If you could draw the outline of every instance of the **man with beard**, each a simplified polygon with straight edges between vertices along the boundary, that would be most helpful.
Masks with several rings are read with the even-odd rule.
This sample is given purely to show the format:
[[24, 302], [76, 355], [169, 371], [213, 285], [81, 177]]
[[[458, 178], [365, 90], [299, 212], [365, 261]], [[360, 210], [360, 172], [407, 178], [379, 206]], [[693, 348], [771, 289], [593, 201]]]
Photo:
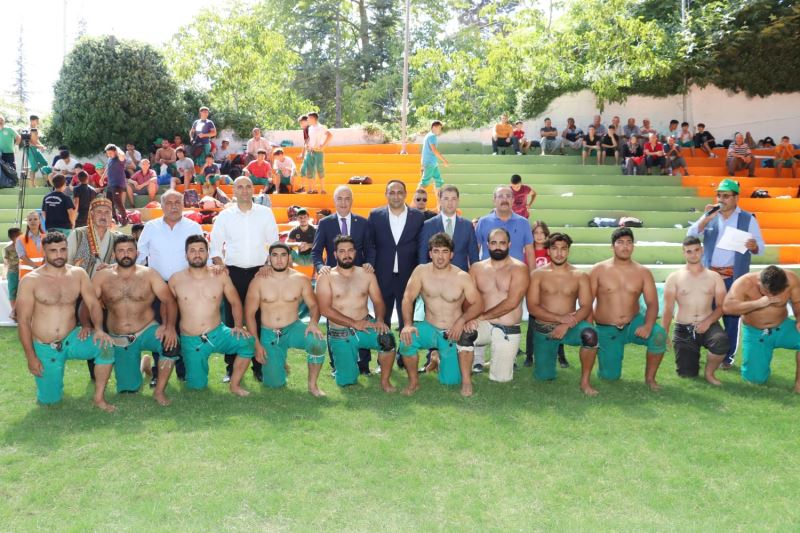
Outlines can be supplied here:
[[[208, 359], [213, 354], [237, 353], [230, 384], [230, 391], [237, 396], [246, 396], [250, 393], [241, 387], [240, 383], [253, 355], [253, 342], [251, 336], [242, 326], [242, 305], [233, 283], [226, 273], [214, 274], [206, 266], [208, 259], [208, 243], [202, 235], [190, 235], [185, 242], [187, 268], [174, 274], [169, 280], [169, 286], [178, 303], [180, 315], [180, 337], [181, 353], [186, 370], [186, 386], [191, 389], [207, 388], [208, 382]], [[162, 397], [176, 358], [162, 353], [155, 394]], [[229, 328], [222, 323], [220, 313], [223, 296], [230, 302], [234, 319], [234, 328]]]
[[686, 237], [683, 242], [683, 251], [687, 265], [667, 276], [664, 291], [664, 307], [662, 319], [662, 327], [668, 333], [672, 319], [676, 301], [679, 307], [673, 334], [677, 374], [681, 377], [696, 377], [699, 372], [700, 348], [704, 347], [709, 350], [705, 371], [705, 380], [714, 385], [721, 385], [715, 374], [729, 350], [729, 338], [718, 321], [722, 316], [726, 290], [722, 277], [717, 273], [702, 266], [703, 248], [698, 237]]
[[[277, 242], [269, 246], [269, 260], [271, 267], [265, 274], [257, 276], [251, 283], [246, 297], [245, 312], [248, 331], [255, 337], [255, 357], [263, 366], [263, 385], [273, 388], [286, 386], [286, 363], [287, 353], [290, 348], [304, 349], [307, 353], [308, 373], [308, 390], [315, 397], [325, 396], [324, 392], [320, 390], [317, 383], [322, 364], [325, 358], [326, 346], [323, 335], [318, 326], [320, 313], [310, 280], [303, 274], [291, 268], [291, 249], [285, 244]], [[301, 301], [307, 306], [310, 316], [310, 323], [306, 327], [298, 316]], [[260, 311], [260, 329], [255, 314]]]
[[[510, 239], [507, 231], [502, 228], [496, 228], [489, 233], [488, 244], [490, 258], [472, 265], [469, 272], [482, 296], [485, 309], [476, 319], [467, 324], [466, 331], [477, 331], [477, 337], [474, 342], [474, 347], [491, 345], [492, 357], [489, 377], [491, 381], [505, 382], [513, 380], [514, 362], [520, 343], [522, 309], [521, 304], [529, 283], [529, 273], [525, 264], [509, 256]], [[473, 347], [464, 346], [464, 351], [472, 351]]]
[[[658, 297], [652, 273], [646, 268], [631, 259], [634, 247], [634, 237], [631, 228], [624, 227], [614, 230], [611, 240], [614, 257], [596, 264], [590, 272], [591, 287], [596, 303], [594, 314], [600, 347], [598, 353], [600, 378], [617, 381], [621, 376], [622, 364], [625, 345], [631, 343], [647, 346], [645, 381], [652, 391], [659, 390], [656, 375], [666, 349], [666, 334], [662, 327], [656, 323], [658, 312]], [[639, 299], [643, 294], [646, 306], [646, 315], [640, 312]]]
[[[175, 329], [177, 306], [169, 287], [155, 270], [135, 263], [138, 251], [136, 241], [132, 236], [121, 235], [114, 241], [114, 255], [117, 264], [97, 273], [92, 282], [97, 296], [108, 312], [106, 324], [114, 345], [115, 373], [118, 392], [138, 392], [142, 386], [141, 351], [160, 352], [169, 357], [177, 357], [177, 335]], [[156, 298], [161, 302], [161, 326], [155, 319], [153, 303]], [[169, 404], [162, 389], [154, 392], [155, 399], [162, 405]]]
[[[440, 355], [439, 382], [445, 385], [461, 385], [462, 396], [471, 396], [473, 392], [471, 380], [472, 362], [472, 351], [464, 350], [459, 351], [459, 346], [472, 347], [478, 333], [465, 331], [466, 324], [478, 317], [483, 309], [483, 301], [481, 295], [469, 274], [451, 264], [454, 246], [451, 238], [445, 233], [436, 233], [429, 242], [430, 263], [416, 267], [409, 280], [402, 301], [402, 309], [405, 327], [401, 330], [400, 354], [403, 358], [410, 382], [402, 394], [411, 395], [419, 388], [417, 364], [419, 349], [437, 349]], [[425, 306], [425, 321], [412, 323], [415, 301], [421, 293]]]
[[395, 339], [387, 324], [369, 316], [368, 303], [371, 299], [376, 317], [384, 317], [385, 307], [375, 275], [354, 264], [356, 253], [355, 241], [351, 236], [339, 235], [334, 242], [337, 266], [331, 269], [328, 275], [318, 277], [316, 291], [321, 314], [328, 318], [328, 335], [336, 372], [335, 379], [338, 386], [354, 385], [359, 377], [358, 354], [360, 349], [375, 350], [379, 352], [378, 359], [381, 369], [381, 386], [386, 393], [396, 391], [389, 381], [395, 356]]
[[[50, 232], [41, 240], [46, 264], [26, 275], [20, 283], [17, 304], [18, 333], [31, 374], [35, 376], [38, 403], [53, 404], [62, 400], [65, 363], [68, 359], [96, 359], [94, 401], [96, 406], [107, 412], [114, 411], [114, 407], [105, 401], [104, 394], [114, 360], [110, 345], [111, 339], [103, 330], [103, 313], [91, 285], [90, 279], [84, 270], [67, 264], [67, 247], [66, 238], [62, 233]], [[79, 296], [88, 308], [92, 326], [76, 327], [75, 309]]]
[[599, 393], [590, 385], [591, 372], [596, 358], [598, 343], [598, 331], [586, 320], [590, 316], [593, 300], [589, 276], [567, 262], [572, 240], [567, 234], [552, 233], [547, 242], [551, 263], [532, 272], [527, 297], [528, 310], [534, 318], [536, 354], [534, 368], [534, 378], [541, 380], [552, 380], [556, 378], [556, 362], [559, 344], [580, 346], [581, 376], [580, 388], [586, 395], [594, 396]]

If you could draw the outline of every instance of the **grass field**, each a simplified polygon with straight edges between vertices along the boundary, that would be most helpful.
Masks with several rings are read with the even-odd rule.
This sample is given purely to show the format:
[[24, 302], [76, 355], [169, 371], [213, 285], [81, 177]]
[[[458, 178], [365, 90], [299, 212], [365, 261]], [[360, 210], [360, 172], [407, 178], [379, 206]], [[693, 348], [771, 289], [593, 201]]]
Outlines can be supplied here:
[[587, 399], [578, 392], [577, 352], [566, 352], [574, 367], [560, 372], [556, 383], [534, 383], [529, 369], [521, 369], [511, 384], [494, 384], [485, 373], [476, 378], [476, 396], [467, 399], [438, 385], [434, 376], [422, 376], [422, 390], [413, 398], [381, 394], [376, 376], [346, 390], [337, 390], [326, 370], [320, 380], [329, 397], [315, 400], [305, 392], [305, 360], [294, 352], [288, 389], [262, 391], [248, 374], [246, 385], [255, 393], [244, 399], [232, 397], [220, 381], [224, 366], [219, 358], [213, 359], [210, 391], [188, 392], [172, 383], [170, 408], [160, 408], [147, 389], [142, 395], [107, 396], [119, 409], [111, 415], [93, 409], [85, 363], [68, 363], [65, 401], [55, 407], [39, 408], [14, 329], [0, 330], [0, 531], [395, 531], [399, 530], [720, 531], [797, 530], [800, 518], [799, 398], [790, 393], [794, 375], [794, 353], [777, 351], [770, 384], [759, 388], [742, 383], [737, 372], [720, 372], [724, 385], [718, 390], [698, 380], [679, 380], [669, 352], [659, 377], [664, 390], [654, 395], [641, 383], [644, 364], [642, 349], [629, 350], [621, 383], [594, 382], [601, 396]]

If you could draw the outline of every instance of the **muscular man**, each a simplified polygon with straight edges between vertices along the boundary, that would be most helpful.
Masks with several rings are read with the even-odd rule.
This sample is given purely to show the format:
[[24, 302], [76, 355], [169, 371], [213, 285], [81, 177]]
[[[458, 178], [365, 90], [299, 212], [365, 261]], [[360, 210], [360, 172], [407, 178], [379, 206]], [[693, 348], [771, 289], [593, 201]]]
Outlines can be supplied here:
[[[800, 394], [800, 323], [797, 319], [800, 314], [800, 280], [796, 274], [773, 265], [762, 270], [760, 274], [748, 273], [736, 280], [727, 295], [723, 308], [726, 314], [741, 315], [743, 320], [743, 361], [741, 373], [744, 380], [751, 383], [764, 384], [770, 376], [773, 352], [777, 347], [796, 351], [797, 367], [794, 392]], [[791, 302], [795, 320], [788, 319], [787, 302]]]
[[[325, 355], [326, 347], [323, 334], [318, 327], [320, 313], [310, 280], [307, 276], [291, 268], [291, 249], [285, 244], [277, 242], [269, 246], [269, 257], [271, 268], [266, 270], [266, 274], [255, 277], [248, 290], [245, 307], [247, 328], [255, 338], [255, 357], [263, 366], [263, 384], [270, 388], [286, 386], [286, 363], [287, 353], [290, 348], [304, 349], [307, 353], [308, 373], [308, 390], [314, 396], [326, 396], [318, 387], [317, 381]], [[311, 317], [307, 327], [299, 318], [299, 307], [304, 301]], [[261, 321], [259, 330], [255, 314], [260, 311]]]
[[488, 243], [490, 258], [472, 265], [469, 272], [482, 297], [485, 309], [478, 317], [467, 325], [467, 331], [477, 331], [478, 335], [471, 347], [464, 347], [464, 351], [473, 351], [475, 346], [491, 345], [492, 357], [489, 378], [494, 381], [505, 382], [513, 380], [514, 360], [519, 349], [521, 332], [520, 325], [522, 314], [521, 303], [528, 287], [529, 275], [526, 265], [520, 261], [509, 256], [510, 240], [509, 233], [503, 228], [497, 228], [489, 232]]
[[[96, 406], [108, 412], [114, 411], [114, 407], [105, 401], [104, 394], [114, 360], [110, 345], [111, 339], [103, 330], [103, 313], [91, 285], [90, 279], [84, 270], [67, 264], [67, 247], [66, 238], [62, 233], [50, 232], [41, 240], [46, 263], [26, 275], [20, 283], [16, 308], [18, 324], [18, 332], [30, 372], [34, 375], [37, 388], [37, 400], [42, 404], [54, 404], [62, 399], [65, 362], [69, 359], [95, 359], [95, 391], [93, 401]], [[75, 312], [76, 302], [80, 296], [89, 311], [92, 327], [76, 327]]]
[[[181, 354], [186, 370], [186, 386], [191, 389], [202, 389], [208, 386], [208, 359], [214, 353], [222, 354], [237, 353], [229, 386], [232, 393], [239, 396], [246, 396], [250, 393], [241, 387], [240, 383], [253, 355], [253, 341], [250, 334], [242, 328], [242, 305], [235, 287], [227, 273], [214, 273], [206, 267], [208, 259], [208, 243], [202, 235], [190, 235], [185, 242], [185, 252], [188, 268], [174, 274], [169, 280], [168, 284], [177, 301], [180, 314], [180, 336]], [[176, 358], [162, 353], [159, 369], [154, 395], [163, 395]], [[234, 328], [229, 328], [222, 323], [220, 313], [223, 296], [229, 301], [234, 319]]]
[[[402, 301], [402, 312], [405, 325], [401, 331], [400, 351], [410, 382], [402, 394], [411, 395], [419, 388], [418, 375], [418, 349], [437, 349], [440, 355], [439, 382], [445, 385], [461, 385], [461, 395], [470, 397], [473, 393], [471, 380], [473, 351], [460, 350], [457, 345], [470, 347], [475, 341], [476, 332], [465, 332], [465, 325], [479, 316], [484, 307], [481, 295], [469, 274], [451, 264], [454, 246], [451, 238], [445, 233], [436, 233], [429, 241], [430, 263], [416, 267], [409, 280]], [[415, 302], [421, 293], [425, 306], [425, 321], [412, 323]]]
[[590, 384], [591, 373], [596, 358], [598, 343], [598, 333], [586, 319], [590, 316], [593, 298], [589, 276], [567, 262], [572, 240], [566, 233], [552, 233], [546, 243], [552, 263], [532, 271], [527, 296], [527, 303], [530, 314], [534, 317], [536, 355], [534, 367], [534, 378], [541, 380], [553, 380], [556, 376], [556, 362], [559, 344], [580, 346], [581, 375], [580, 388], [586, 395], [593, 396], [599, 394]]
[[[596, 301], [594, 316], [597, 327], [599, 346], [598, 356], [600, 377], [609, 380], [620, 379], [625, 345], [631, 343], [647, 346], [645, 381], [652, 390], [658, 390], [656, 374], [666, 348], [666, 334], [662, 327], [656, 323], [658, 311], [658, 298], [652, 272], [631, 259], [634, 247], [634, 233], [628, 228], [619, 228], [612, 233], [611, 241], [614, 257], [596, 264], [590, 274], [592, 292]], [[646, 305], [646, 315], [640, 312], [639, 299], [643, 294]]]
[[[116, 264], [97, 273], [92, 281], [97, 296], [108, 312], [106, 324], [114, 345], [115, 373], [118, 392], [138, 392], [142, 386], [141, 351], [161, 352], [170, 357], [177, 357], [177, 336], [175, 327], [177, 311], [176, 302], [168, 286], [156, 271], [148, 267], [135, 264], [138, 252], [136, 240], [132, 236], [122, 235], [115, 239], [113, 248]], [[157, 297], [161, 304], [161, 326], [155, 319], [153, 303]], [[169, 403], [162, 390], [157, 390], [153, 396], [162, 406]]]
[[714, 374], [728, 352], [729, 340], [719, 321], [723, 314], [723, 304], [726, 294], [726, 289], [722, 277], [717, 273], [702, 266], [703, 248], [698, 237], [686, 237], [683, 242], [683, 252], [687, 265], [668, 275], [664, 289], [664, 307], [662, 319], [662, 326], [667, 333], [673, 317], [674, 305], [678, 303], [679, 309], [673, 334], [677, 374], [681, 377], [697, 377], [699, 372], [700, 348], [704, 347], [709, 351], [705, 371], [705, 380], [714, 385], [722, 385]]
[[[336, 371], [335, 378], [337, 385], [344, 386], [355, 384], [359, 374], [358, 361], [360, 349], [375, 350], [379, 352], [378, 360], [381, 368], [381, 386], [385, 392], [395, 392], [395, 388], [391, 386], [390, 377], [395, 355], [395, 339], [388, 326], [383, 320], [385, 307], [375, 274], [354, 264], [357, 253], [353, 237], [346, 235], [338, 235], [334, 242], [337, 265], [328, 274], [317, 279], [316, 292], [321, 314], [328, 319], [328, 337]], [[369, 315], [368, 306], [371, 299], [377, 320]]]

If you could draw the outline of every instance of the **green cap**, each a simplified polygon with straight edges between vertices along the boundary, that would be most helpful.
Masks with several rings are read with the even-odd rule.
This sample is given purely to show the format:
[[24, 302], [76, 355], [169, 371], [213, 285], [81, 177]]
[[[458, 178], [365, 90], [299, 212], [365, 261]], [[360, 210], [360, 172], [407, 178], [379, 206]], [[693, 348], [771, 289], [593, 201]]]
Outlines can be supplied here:
[[732, 192], [738, 195], [740, 191], [739, 184], [735, 181], [731, 179], [723, 179], [719, 184], [716, 190], [718, 192], [723, 192], [727, 191]]

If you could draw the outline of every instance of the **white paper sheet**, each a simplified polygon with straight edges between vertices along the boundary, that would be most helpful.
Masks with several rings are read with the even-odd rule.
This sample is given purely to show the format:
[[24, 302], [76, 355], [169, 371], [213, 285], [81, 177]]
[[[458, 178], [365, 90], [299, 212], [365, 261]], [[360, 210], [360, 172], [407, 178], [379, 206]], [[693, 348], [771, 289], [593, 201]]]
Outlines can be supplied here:
[[748, 240], [752, 239], [753, 237], [750, 233], [734, 228], [730, 226], [726, 226], [725, 230], [716, 243], [716, 247], [740, 253], [745, 253], [747, 250], [746, 244]]

